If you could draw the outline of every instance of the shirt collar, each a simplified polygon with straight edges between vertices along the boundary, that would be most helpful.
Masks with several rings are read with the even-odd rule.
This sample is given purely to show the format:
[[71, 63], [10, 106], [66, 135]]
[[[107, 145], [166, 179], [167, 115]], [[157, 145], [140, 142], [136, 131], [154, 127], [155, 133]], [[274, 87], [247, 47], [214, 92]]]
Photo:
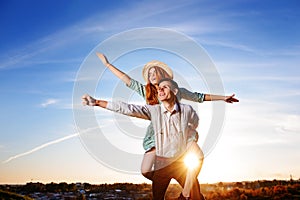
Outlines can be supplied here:
[[[168, 111], [163, 104], [163, 103], [160, 104], [161, 108], [161, 112], [164, 113], [168, 112]], [[179, 108], [177, 103], [176, 102], [171, 113], [175, 112], [173, 111], [179, 112]]]

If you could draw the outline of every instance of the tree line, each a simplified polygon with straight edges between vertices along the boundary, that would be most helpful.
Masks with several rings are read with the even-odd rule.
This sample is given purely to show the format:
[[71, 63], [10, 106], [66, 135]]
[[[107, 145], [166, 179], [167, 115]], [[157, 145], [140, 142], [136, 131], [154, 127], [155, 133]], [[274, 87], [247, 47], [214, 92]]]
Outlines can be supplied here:
[[[201, 184], [201, 190], [207, 200], [246, 200], [277, 199], [287, 199], [291, 200], [296, 199], [300, 199], [300, 180], [296, 181], [275, 180], [271, 181], [264, 181], [243, 182], [227, 183], [223, 183], [221, 182], [213, 184]], [[52, 182], [45, 184], [37, 182], [30, 182], [23, 185], [0, 185], [0, 190], [5, 191], [1, 193], [3, 195], [7, 192], [16, 194], [29, 195], [33, 193], [65, 193], [70, 192], [75, 194], [82, 190], [87, 194], [96, 193], [103, 193], [111, 191], [122, 191], [129, 194], [131, 192], [143, 192], [151, 193], [151, 184], [116, 183], [114, 184], [100, 184], [78, 183], [71, 183], [69, 184], [65, 182], [57, 183]], [[181, 191], [181, 187], [177, 184], [171, 184], [167, 190], [166, 199], [174, 199]]]

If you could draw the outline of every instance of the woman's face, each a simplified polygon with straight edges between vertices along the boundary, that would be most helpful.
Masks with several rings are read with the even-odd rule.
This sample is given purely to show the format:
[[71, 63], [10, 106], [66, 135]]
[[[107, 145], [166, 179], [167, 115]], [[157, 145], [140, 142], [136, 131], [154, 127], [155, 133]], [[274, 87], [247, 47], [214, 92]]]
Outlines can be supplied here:
[[156, 85], [157, 84], [159, 80], [157, 80], [157, 76], [156, 69], [153, 67], [149, 69], [148, 74], [148, 79], [151, 84]]

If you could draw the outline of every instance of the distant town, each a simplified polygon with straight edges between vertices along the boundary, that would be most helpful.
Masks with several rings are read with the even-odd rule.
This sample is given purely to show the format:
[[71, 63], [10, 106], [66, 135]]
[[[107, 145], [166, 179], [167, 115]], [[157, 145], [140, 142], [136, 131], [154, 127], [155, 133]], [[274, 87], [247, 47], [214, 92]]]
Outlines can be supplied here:
[[[100, 184], [98, 185], [86, 183], [73, 183], [69, 184], [64, 182], [60, 183], [51, 183], [45, 184], [37, 182], [30, 182], [23, 185], [0, 185], [0, 199], [48, 200], [59, 200], [63, 199], [68, 200], [76, 200], [80, 199], [89, 200], [96, 200], [100, 199], [107, 200], [148, 200], [152, 199], [152, 193], [151, 184], [116, 183], [114, 184]], [[235, 200], [252, 200], [273, 199], [300, 200], [300, 180], [292, 180], [267, 180], [249, 181], [228, 183], [220, 182], [213, 184], [201, 184], [201, 192], [203, 193], [207, 200], [226, 200], [230, 199]], [[181, 187], [177, 184], [170, 184], [166, 194], [166, 200], [175, 200], [179, 195], [181, 191]]]

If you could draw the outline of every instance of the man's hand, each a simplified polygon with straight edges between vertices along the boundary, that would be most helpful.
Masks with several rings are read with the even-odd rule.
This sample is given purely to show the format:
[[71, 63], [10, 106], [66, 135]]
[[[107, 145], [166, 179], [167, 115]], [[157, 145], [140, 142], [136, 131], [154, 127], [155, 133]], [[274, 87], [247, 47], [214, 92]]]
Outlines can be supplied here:
[[236, 95], [234, 94], [230, 96], [226, 96], [224, 100], [224, 101], [228, 103], [239, 102], [239, 100], [233, 97]]
[[86, 94], [82, 96], [82, 103], [85, 107], [85, 105], [92, 106], [96, 106], [96, 99], [95, 99], [87, 94]]

